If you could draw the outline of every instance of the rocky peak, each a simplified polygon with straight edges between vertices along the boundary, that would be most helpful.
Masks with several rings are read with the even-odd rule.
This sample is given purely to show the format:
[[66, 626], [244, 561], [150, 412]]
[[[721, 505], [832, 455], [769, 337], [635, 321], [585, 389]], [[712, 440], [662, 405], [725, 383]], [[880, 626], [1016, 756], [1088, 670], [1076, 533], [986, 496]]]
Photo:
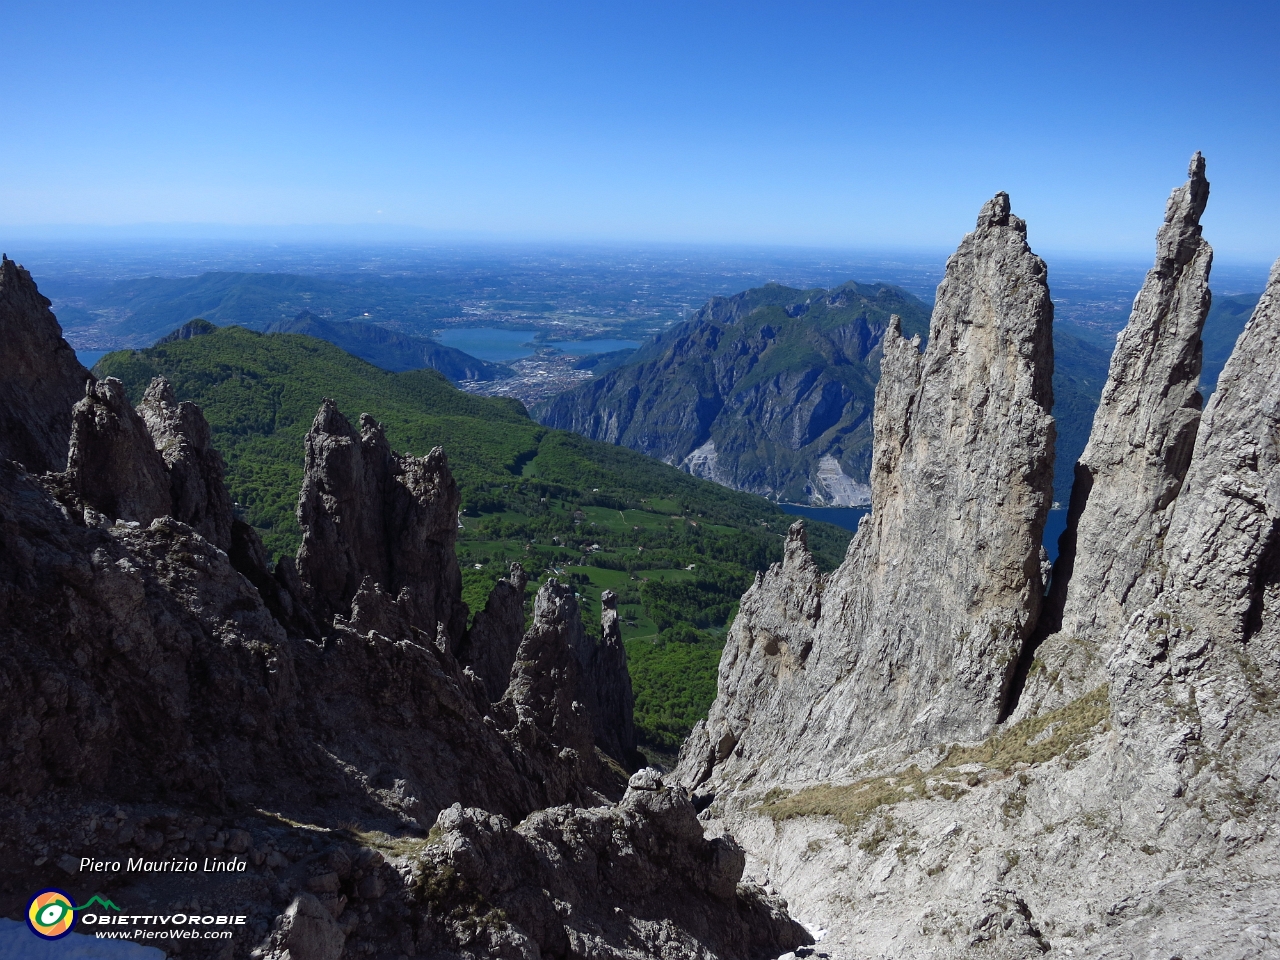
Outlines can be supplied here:
[[633, 717], [634, 697], [628, 669], [626, 652], [622, 642], [617, 606], [617, 594], [607, 589], [601, 595], [601, 636], [599, 641], [583, 632], [581, 644], [574, 649], [584, 680], [583, 692], [592, 721], [596, 745], [626, 768], [635, 765], [636, 742]]
[[606, 793], [616, 790], [596, 756], [592, 719], [583, 694], [584, 676], [574, 651], [585, 643], [579, 609], [571, 586], [550, 577], [539, 590], [535, 599], [532, 625], [521, 639], [505, 695], [492, 709], [500, 727], [545, 769], [546, 803], [591, 802], [591, 797], [580, 794], [584, 783]]
[[52, 302], [40, 294], [28, 271], [5, 256], [0, 256], [0, 389], [0, 458], [21, 462], [30, 472], [62, 471], [66, 466], [73, 407], [84, 394], [86, 382], [94, 378], [77, 360], [73, 349], [63, 338], [61, 328], [49, 308]]
[[72, 409], [72, 426], [67, 465], [67, 482], [77, 501], [87, 507], [104, 514], [107, 518], [146, 523], [171, 512], [170, 480], [165, 461], [157, 450], [146, 423], [130, 403], [122, 382], [109, 377], [103, 380], [85, 382], [85, 396]]
[[[1101, 682], [1101, 670], [1119, 638], [1114, 626], [1128, 618], [1125, 613], [1150, 601], [1158, 587], [1158, 575], [1147, 568], [1168, 528], [1170, 503], [1177, 497], [1190, 462], [1203, 403], [1198, 387], [1202, 356], [1201, 333], [1210, 305], [1209, 277], [1213, 251], [1201, 235], [1200, 219], [1210, 194], [1203, 157], [1197, 152], [1190, 163], [1190, 179], [1172, 192], [1156, 239], [1156, 260], [1135, 300], [1129, 322], [1119, 336], [1086, 448], [1075, 468], [1070, 507], [1041, 633], [1049, 638], [1036, 653], [1047, 669], [1031, 677], [1022, 711], [1069, 702]], [[1055, 677], [1056, 692], [1040, 688], [1048, 676]]]
[[477, 612], [459, 652], [459, 660], [474, 672], [482, 684], [489, 702], [496, 702], [501, 699], [510, 680], [512, 668], [524, 629], [524, 602], [528, 577], [519, 563], [512, 563], [508, 577], [499, 580], [492, 589], [483, 610]]
[[925, 351], [891, 322], [876, 396], [872, 472], [872, 511], [854, 538], [844, 564], [827, 579], [819, 575], [804, 545], [802, 528], [792, 528], [783, 564], [773, 568], [746, 593], [723, 654], [719, 695], [706, 723], [691, 736], [681, 757], [681, 776], [690, 784], [709, 777], [734, 782], [748, 774], [791, 779], [851, 768], [868, 750], [907, 750], [930, 740], [982, 737], [997, 721], [1015, 665], [1039, 615], [1043, 594], [1040, 540], [1051, 497], [1054, 426], [1052, 418], [1052, 310], [1045, 265], [1027, 246], [1025, 224], [1010, 213], [1008, 196], [1000, 194], [983, 206], [976, 228], [950, 258], [938, 294]]
[[230, 552], [234, 511], [224, 483], [225, 467], [221, 456], [213, 446], [211, 429], [199, 407], [190, 401], [177, 402], [172, 385], [165, 377], [157, 377], [147, 389], [138, 410], [169, 472], [172, 516], [188, 524], [221, 549]]
[[[1265, 717], [1280, 681], [1280, 490], [1280, 346], [1280, 260], [1273, 266], [1267, 288], [1241, 335], [1203, 417], [1185, 480], [1171, 510], [1163, 543], [1145, 575], [1158, 579], [1156, 597], [1131, 622], [1112, 658], [1111, 670], [1119, 674], [1116, 697], [1122, 721], [1149, 726], [1194, 724], [1194, 740], [1211, 756], [1231, 740], [1236, 770], [1249, 796], [1264, 796], [1274, 755], [1273, 735], [1251, 730], [1249, 721]], [[1174, 758], [1185, 759], [1183, 779], [1194, 777], [1203, 765], [1190, 750]]]
[[442, 449], [437, 447], [425, 457], [402, 456], [391, 450], [380, 423], [362, 414], [358, 434], [331, 400], [325, 399], [307, 436], [303, 483], [297, 514], [304, 538], [296, 559], [300, 576], [309, 586], [317, 615], [322, 621], [345, 615], [366, 576], [405, 605], [405, 613], [416, 627], [434, 639], [441, 623], [452, 646], [462, 641], [467, 613], [460, 600], [461, 578], [454, 552], [460, 497]]

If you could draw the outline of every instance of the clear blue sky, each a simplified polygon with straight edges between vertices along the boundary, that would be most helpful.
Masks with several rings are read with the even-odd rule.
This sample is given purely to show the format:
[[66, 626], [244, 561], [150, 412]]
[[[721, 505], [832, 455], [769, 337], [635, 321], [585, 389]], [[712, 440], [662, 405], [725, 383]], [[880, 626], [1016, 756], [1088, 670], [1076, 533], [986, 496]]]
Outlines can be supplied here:
[[1149, 256], [1165, 198], [1196, 148], [1206, 152], [1213, 188], [1205, 232], [1222, 256], [1263, 260], [1280, 254], [1280, 4], [1270, 3], [815, 3], [194, 3], [5, 3], [1, 67], [7, 124], [0, 142], [0, 236], [74, 225], [222, 232], [301, 225], [483, 237], [727, 242], [853, 247], [951, 247], [972, 224], [979, 205], [999, 188], [1009, 191], [1039, 250]]

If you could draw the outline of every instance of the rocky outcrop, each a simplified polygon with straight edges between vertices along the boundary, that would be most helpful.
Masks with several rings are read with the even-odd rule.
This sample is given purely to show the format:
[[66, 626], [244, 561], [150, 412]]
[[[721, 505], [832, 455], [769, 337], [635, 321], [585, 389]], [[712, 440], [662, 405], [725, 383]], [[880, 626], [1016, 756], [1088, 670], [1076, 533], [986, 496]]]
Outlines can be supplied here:
[[692, 317], [639, 350], [629, 363], [558, 396], [532, 412], [543, 424], [634, 449], [726, 486], [792, 502], [838, 505], [865, 505], [865, 483], [871, 459], [871, 413], [883, 344], [891, 314], [899, 314], [911, 332], [926, 331], [926, 305], [901, 289], [881, 284], [848, 283], [830, 290], [800, 290], [772, 284], [731, 297], [715, 297]]
[[[138, 905], [137, 877], [113, 867], [80, 875], [80, 858], [230, 864], [226, 872], [146, 875], [147, 908], [170, 915], [210, 907], [247, 916], [230, 942], [189, 945], [193, 960], [245, 956], [322, 960], [350, 954], [474, 957], [486, 930], [501, 930], [500, 943], [560, 946], [606, 925], [613, 955], [634, 956], [636, 943], [653, 956], [765, 956], [803, 939], [778, 902], [736, 885], [743, 859], [730, 841], [707, 842], [682, 791], [654, 805], [634, 799], [610, 814], [623, 782], [597, 752], [576, 650], [587, 650], [573, 590], [551, 580], [539, 594], [532, 626], [508, 659], [522, 627], [523, 572], [517, 567], [489, 606], [490, 667], [506, 658], [509, 684], [494, 705], [481, 678], [455, 656], [466, 616], [453, 549], [459, 494], [441, 450], [420, 459], [393, 454], [374, 419], [362, 416], [359, 434], [326, 402], [307, 440], [306, 477], [299, 510], [305, 533], [298, 566], [284, 558], [271, 569], [255, 532], [234, 518], [203, 415], [157, 379], [135, 411], [117, 380], [94, 382], [74, 409], [67, 472], [32, 475], [16, 462], [0, 459], [0, 757], [0, 849], [23, 851], [0, 866], [0, 913], [21, 913], [28, 890], [56, 883], [84, 900], [93, 892]], [[427, 833], [442, 810], [465, 808], [496, 823], [515, 823], [542, 808], [567, 803], [601, 807], [590, 816], [560, 805], [547, 822], [565, 826], [558, 839], [539, 828], [512, 862], [502, 907], [521, 919], [575, 916], [574, 924], [525, 930], [459, 902], [460, 848], [437, 855], [446, 827]], [[539, 857], [580, 857], [585, 869], [569, 874]], [[446, 864], [425, 887], [423, 881], [427, 861]], [[662, 863], [670, 851], [678, 877]]]
[[442, 449], [436, 448], [424, 458], [397, 455], [391, 450], [380, 425], [371, 417], [362, 414], [358, 434], [331, 400], [325, 400], [307, 436], [303, 484], [297, 513], [304, 539], [296, 557], [299, 575], [308, 584], [315, 614], [320, 621], [345, 615], [366, 576], [397, 600], [415, 627], [434, 640], [441, 624], [451, 646], [461, 643], [468, 614], [460, 599], [461, 577], [454, 553], [460, 498]]
[[28, 271], [4, 256], [0, 258], [0, 388], [0, 458], [22, 462], [31, 472], [62, 471], [66, 466], [73, 407], [85, 394], [85, 383], [93, 379], [76, 358], [75, 352], [63, 338], [61, 328], [50, 310], [50, 301], [40, 294]]
[[584, 641], [584, 632], [573, 588], [551, 577], [542, 585], [535, 599], [532, 625], [521, 640], [511, 672], [508, 687], [501, 701], [493, 705], [492, 712], [499, 727], [542, 767], [548, 806], [569, 802], [589, 805], [616, 788], [596, 754], [592, 718], [583, 695], [584, 677], [574, 652]]
[[85, 395], [73, 408], [66, 481], [78, 502], [111, 520], [118, 519], [146, 524], [171, 512], [170, 477], [164, 460], [156, 448], [145, 422], [130, 403], [121, 382], [112, 377], [86, 384]]
[[636, 739], [634, 727], [634, 699], [625, 650], [623, 646], [617, 608], [617, 594], [606, 589], [601, 596], [601, 636], [599, 640], [583, 632], [574, 650], [583, 680], [583, 695], [591, 720], [596, 745], [625, 767], [634, 767], [636, 763]]
[[1198, 388], [1202, 354], [1201, 333], [1210, 306], [1209, 275], [1213, 255], [1199, 224], [1209, 196], [1204, 158], [1197, 152], [1190, 162], [1189, 181], [1172, 192], [1157, 238], [1157, 257], [1135, 302], [1129, 322], [1119, 337], [1086, 449], [1076, 465], [1066, 532], [1062, 538], [1042, 633], [1050, 638], [1037, 652], [1037, 669], [1030, 675], [1022, 712], [1069, 703], [1102, 681], [1105, 664], [1114, 651], [1124, 614], [1149, 602], [1158, 587], [1158, 576], [1148, 566], [1167, 533], [1171, 506], [1180, 489], [1193, 453], [1202, 400]]
[[[863, 523], [843, 568], [827, 579], [811, 568], [800, 531], [793, 532], [783, 561], [748, 590], [722, 663], [718, 701], [681, 756], [681, 777], [704, 792], [705, 818], [733, 831], [758, 867], [758, 877], [787, 895], [795, 911], [830, 931], [822, 946], [834, 956], [1026, 957], [1039, 955], [1236, 957], [1269, 955], [1280, 891], [1273, 865], [1280, 856], [1276, 701], [1280, 669], [1280, 263], [1237, 345], [1201, 418], [1195, 385], [1209, 256], [1197, 223], [1208, 191], [1198, 154], [1187, 185], [1174, 192], [1160, 236], [1157, 262], [1120, 340], [1091, 439], [1077, 472], [1069, 535], [1041, 630], [1057, 631], [1039, 648], [1017, 711], [987, 735], [957, 738], [940, 729], [900, 750], [862, 751], [867, 739], [845, 741], [854, 765], [832, 756], [829, 690], [846, 693], [846, 728], [861, 731], [911, 693], [948, 650], [921, 646], [907, 662], [880, 646], [897, 682], [861, 699], [829, 665], [823, 686], [820, 663], [857, 665], [869, 637], [911, 635], [918, 605], [937, 615], [957, 578], [944, 561], [956, 547], [939, 548], [933, 571], [914, 569], [925, 595], [901, 587], [895, 609], [840, 582], [866, 562], [874, 534], [912, 516], [913, 432], [942, 418], [916, 394], [883, 390], [890, 378], [927, 381], [930, 357], [887, 348], [877, 412], [873, 492], [877, 513]], [[1017, 543], [1016, 532], [970, 513], [964, 496], [934, 501], [914, 523], [936, 532], [961, 519], [975, 543]], [[1026, 415], [1011, 407], [967, 438], [980, 451], [993, 433], [1025, 430]], [[775, 724], [771, 742], [793, 762], [783, 767], [760, 748], [762, 717]], [[937, 487], [957, 458], [943, 446], [932, 453]], [[988, 566], [987, 597], [1017, 582]], [[971, 716], [982, 717], [989, 704], [969, 698]], [[945, 342], [935, 322], [929, 343]], [[910, 572], [913, 557], [895, 557]]]
[[1202, 421], [1182, 488], [1172, 505], [1163, 544], [1143, 573], [1157, 582], [1156, 595], [1129, 623], [1110, 665], [1120, 719], [1150, 734], [1171, 728], [1183, 734], [1183, 748], [1169, 753], [1178, 763], [1178, 779], [1193, 780], [1208, 759], [1230, 746], [1231, 764], [1222, 766], [1216, 779], [1238, 778], [1236, 789], [1256, 799], [1275, 795], [1273, 727], [1267, 720], [1280, 680], [1280, 362], [1280, 263], [1276, 263], [1265, 291], [1224, 369]]
[[948, 261], [924, 353], [890, 324], [876, 400], [871, 516], [864, 520], [840, 569], [823, 578], [807, 553], [801, 528], [792, 528], [782, 564], [771, 569], [744, 596], [721, 662], [718, 697], [705, 724], [696, 729], [682, 751], [680, 773], [689, 784], [741, 782], [746, 776], [797, 780], [852, 769], [869, 750], [912, 750], [930, 741], [982, 737], [994, 726], [1021, 650], [1036, 623], [1044, 590], [1040, 538], [1050, 501], [1054, 431], [1052, 417], [1052, 311], [1044, 264], [1027, 246], [1025, 224], [1010, 213], [1008, 196], [1000, 194], [982, 208], [976, 228]]
[[477, 612], [459, 653], [459, 659], [474, 672], [482, 684], [489, 702], [498, 702], [507, 689], [525, 623], [524, 603], [528, 577], [519, 563], [512, 563], [508, 577], [498, 581], [491, 591], [483, 610]]
[[684, 789], [666, 785], [656, 771], [648, 769], [634, 775], [624, 798], [617, 806], [584, 810], [562, 807], [537, 812], [518, 825], [480, 810], [455, 807], [443, 812], [435, 825], [440, 835], [418, 864], [415, 884], [442, 939], [460, 941], [480, 956], [540, 956], [608, 960], [638, 957], [671, 958], [697, 957], [772, 958], [812, 941], [808, 934], [785, 914], [785, 905], [742, 879], [746, 856], [730, 838], [707, 839]]
[[221, 455], [213, 448], [210, 428], [198, 406], [188, 401], [178, 403], [171, 384], [160, 376], [149, 386], [138, 408], [156, 449], [160, 452], [169, 473], [170, 499], [170, 515], [190, 526], [215, 545], [230, 552], [232, 539], [232, 525], [235, 520], [232, 504], [224, 483], [225, 468]]

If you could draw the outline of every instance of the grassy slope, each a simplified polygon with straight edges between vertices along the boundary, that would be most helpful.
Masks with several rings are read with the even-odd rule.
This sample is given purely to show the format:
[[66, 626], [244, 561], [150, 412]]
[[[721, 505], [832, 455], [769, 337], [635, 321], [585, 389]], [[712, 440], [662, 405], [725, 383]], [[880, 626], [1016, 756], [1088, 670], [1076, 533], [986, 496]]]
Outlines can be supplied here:
[[[554, 570], [578, 584], [588, 628], [598, 623], [600, 591], [618, 591], [637, 696], [637, 721], [648, 745], [670, 751], [708, 707], [715, 689], [715, 669], [727, 624], [756, 570], [780, 558], [781, 537], [792, 520], [765, 500], [717, 487], [633, 452], [538, 426], [515, 400], [476, 397], [457, 390], [434, 370], [392, 373], [378, 369], [325, 342], [297, 334], [262, 334], [231, 326], [208, 335], [103, 357], [96, 372], [121, 378], [135, 402], [155, 374], [169, 377], [179, 398], [200, 403], [228, 465], [228, 485], [234, 499], [274, 553], [292, 553], [300, 540], [294, 510], [302, 475], [303, 439], [323, 397], [332, 397], [352, 421], [364, 411], [380, 419], [394, 448], [418, 455], [443, 444], [463, 494], [464, 516], [457, 552], [464, 569], [464, 598], [475, 611], [510, 560], [519, 559], [534, 578], [543, 578]], [[824, 524], [810, 524], [811, 541], [820, 563], [829, 568], [841, 560], [849, 534]]]

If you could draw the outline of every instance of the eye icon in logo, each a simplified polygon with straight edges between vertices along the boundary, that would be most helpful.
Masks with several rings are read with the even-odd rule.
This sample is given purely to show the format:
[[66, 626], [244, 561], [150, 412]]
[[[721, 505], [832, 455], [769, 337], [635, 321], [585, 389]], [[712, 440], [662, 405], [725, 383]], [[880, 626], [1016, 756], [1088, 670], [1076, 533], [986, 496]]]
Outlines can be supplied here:
[[63, 891], [55, 889], [47, 889], [39, 892], [30, 901], [27, 914], [28, 924], [33, 933], [44, 939], [53, 940], [63, 937], [70, 933], [76, 921], [74, 900]]

